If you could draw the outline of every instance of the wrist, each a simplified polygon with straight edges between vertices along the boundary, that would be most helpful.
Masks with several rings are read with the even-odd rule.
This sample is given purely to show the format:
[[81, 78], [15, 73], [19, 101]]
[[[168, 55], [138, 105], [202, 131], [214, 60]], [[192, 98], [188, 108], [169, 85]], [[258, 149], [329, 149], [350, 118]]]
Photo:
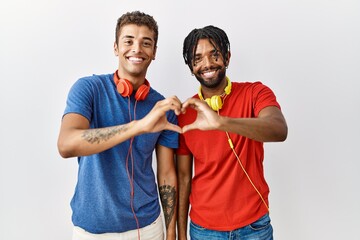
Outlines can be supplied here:
[[187, 240], [187, 235], [185, 234], [178, 233], [178, 240]]
[[166, 238], [168, 240], [175, 240], [176, 239], [176, 235], [174, 231], [167, 231]]
[[227, 117], [223, 116], [219, 116], [218, 119], [216, 129], [219, 130], [226, 131], [226, 127], [228, 119]]
[[132, 122], [131, 120], [129, 127], [134, 130], [134, 136], [140, 135], [146, 132], [144, 130], [143, 127], [143, 123], [142, 125], [141, 120], [133, 120]]

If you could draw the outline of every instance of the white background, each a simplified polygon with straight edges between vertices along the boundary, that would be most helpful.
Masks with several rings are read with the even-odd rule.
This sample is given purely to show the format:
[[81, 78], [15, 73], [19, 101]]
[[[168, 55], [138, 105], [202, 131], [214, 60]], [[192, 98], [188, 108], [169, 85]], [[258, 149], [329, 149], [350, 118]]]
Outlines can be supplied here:
[[58, 154], [56, 144], [58, 132], [67, 94], [70, 87], [78, 78], [93, 74], [111, 73], [117, 68], [117, 61], [113, 53], [114, 31], [117, 18], [126, 11], [139, 10], [149, 13], [158, 21], [160, 31], [157, 56], [147, 74], [152, 86], [166, 96], [177, 95], [183, 100], [197, 92], [198, 84], [182, 60], [182, 44], [185, 37], [192, 29], [212, 24], [222, 28], [227, 32], [231, 43], [232, 59], [227, 73], [232, 81], [261, 81], [273, 89], [281, 105], [289, 127], [288, 139], [283, 143], [265, 143], [265, 165], [266, 177], [271, 189], [270, 197], [271, 213], [275, 240], [359, 239], [360, 189], [359, 159], [360, 70], [360, 5], [358, 0], [308, 0], [300, 1], [290, 0], [176, 1], [52, 0], [0, 0], [0, 66], [1, 80], [0, 103], [0, 240], [7, 240], [61, 240], [70, 239], [72, 230], [70, 203], [76, 181], [77, 167], [76, 158], [64, 160]]

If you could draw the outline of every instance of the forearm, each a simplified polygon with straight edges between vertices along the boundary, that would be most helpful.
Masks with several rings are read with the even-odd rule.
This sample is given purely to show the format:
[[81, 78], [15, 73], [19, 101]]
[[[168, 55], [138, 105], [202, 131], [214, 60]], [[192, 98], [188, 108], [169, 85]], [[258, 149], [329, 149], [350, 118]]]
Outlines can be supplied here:
[[189, 198], [191, 190], [192, 173], [193, 165], [193, 155], [177, 155], [176, 158], [177, 170], [178, 184], [179, 198], [178, 196], [179, 201], [178, 208], [178, 219], [177, 223], [178, 229], [178, 240], [186, 240], [187, 238], [188, 215], [189, 207]]
[[159, 192], [163, 210], [166, 229], [166, 233], [167, 239], [176, 239], [176, 228], [177, 206], [177, 182], [175, 170], [168, 174], [158, 176]]
[[187, 239], [187, 230], [188, 220], [189, 202], [189, 198], [191, 186], [191, 178], [187, 177], [179, 176], [179, 182], [178, 180], [179, 186], [179, 191], [178, 218], [178, 223], [177, 221], [178, 229], [178, 238], [179, 240], [183, 240]]
[[69, 129], [59, 136], [58, 144], [58, 148], [60, 153], [62, 157], [66, 158], [78, 156], [84, 156], [98, 153], [106, 150], [135, 136], [140, 134], [140, 132], [137, 121], [133, 121], [126, 124], [110, 127], [94, 129]]
[[285, 120], [280, 116], [270, 116], [254, 118], [232, 118], [221, 116], [218, 129], [223, 131], [235, 133], [257, 141], [262, 142], [273, 142], [284, 141], [287, 136], [287, 126]]

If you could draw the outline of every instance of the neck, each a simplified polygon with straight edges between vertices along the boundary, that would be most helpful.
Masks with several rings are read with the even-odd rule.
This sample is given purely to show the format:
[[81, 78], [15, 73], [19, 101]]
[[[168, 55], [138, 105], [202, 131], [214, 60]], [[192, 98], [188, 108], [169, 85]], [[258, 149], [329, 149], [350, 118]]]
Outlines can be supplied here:
[[141, 74], [137, 75], [125, 73], [124, 72], [120, 72], [120, 70], [118, 70], [117, 73], [119, 78], [126, 79], [132, 83], [134, 91], [135, 90], [137, 90], [143, 83], [144, 85], [145, 79], [145, 74]]
[[214, 88], [210, 88], [203, 86], [202, 85], [200, 90], [204, 98], [210, 98], [215, 95], [221, 96], [226, 95], [225, 92], [225, 88], [226, 88], [228, 83], [227, 82], [227, 78], [225, 77], [219, 85], [218, 87]]

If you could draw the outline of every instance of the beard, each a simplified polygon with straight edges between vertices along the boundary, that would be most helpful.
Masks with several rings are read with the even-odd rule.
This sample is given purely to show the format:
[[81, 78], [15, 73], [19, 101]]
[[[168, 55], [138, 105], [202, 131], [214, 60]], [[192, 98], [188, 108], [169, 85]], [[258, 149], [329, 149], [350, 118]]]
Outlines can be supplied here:
[[221, 67], [217, 69], [218, 72], [216, 76], [212, 78], [206, 80], [203, 78], [202, 78], [200, 74], [195, 74], [196, 79], [198, 80], [201, 85], [207, 88], [215, 88], [219, 86], [226, 75], [226, 71], [225, 67]]

